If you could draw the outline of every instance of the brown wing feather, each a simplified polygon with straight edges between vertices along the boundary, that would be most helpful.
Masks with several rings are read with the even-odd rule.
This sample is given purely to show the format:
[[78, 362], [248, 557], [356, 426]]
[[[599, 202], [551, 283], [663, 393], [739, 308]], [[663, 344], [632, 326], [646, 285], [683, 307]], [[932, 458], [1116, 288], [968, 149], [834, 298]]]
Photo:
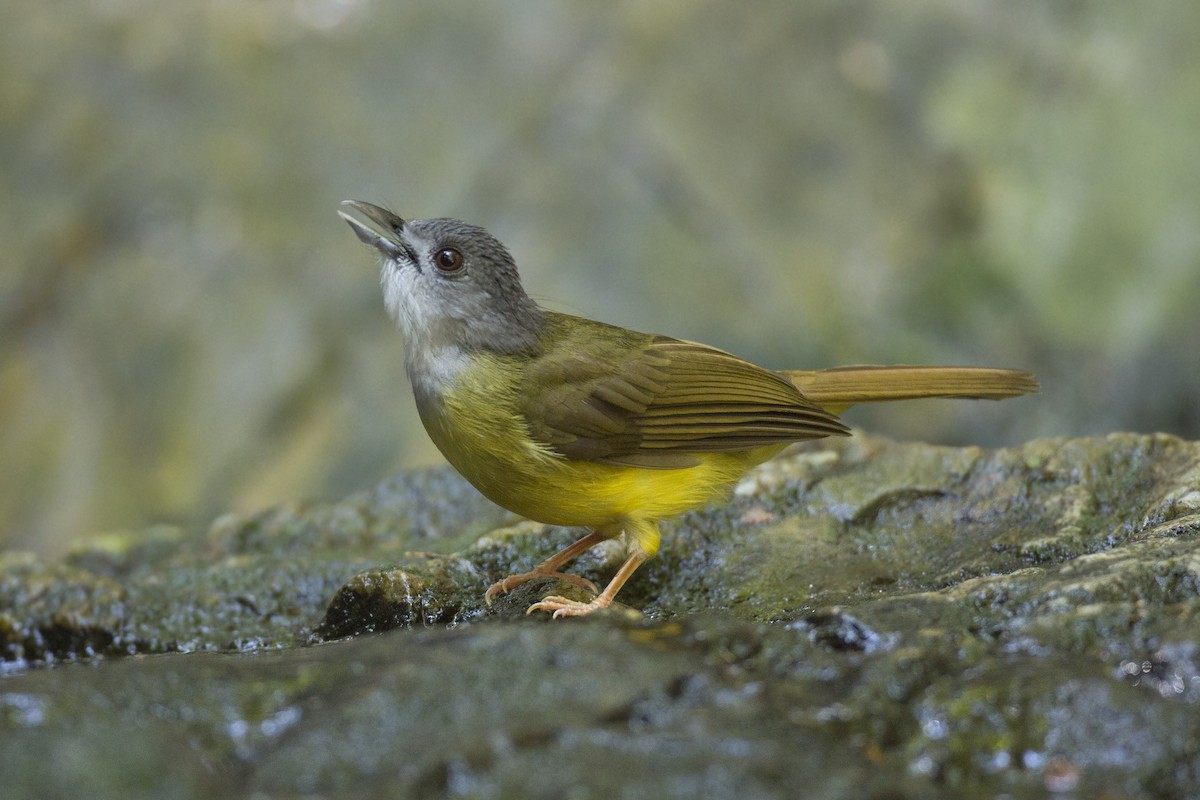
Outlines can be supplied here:
[[810, 403], [788, 380], [723, 351], [702, 344], [629, 332], [587, 320], [590, 335], [585, 349], [571, 341], [557, 343], [555, 356], [529, 362], [522, 399], [531, 434], [568, 458], [662, 468], [678, 468], [697, 464], [694, 454], [743, 450], [761, 446], [848, 433], [835, 416]]

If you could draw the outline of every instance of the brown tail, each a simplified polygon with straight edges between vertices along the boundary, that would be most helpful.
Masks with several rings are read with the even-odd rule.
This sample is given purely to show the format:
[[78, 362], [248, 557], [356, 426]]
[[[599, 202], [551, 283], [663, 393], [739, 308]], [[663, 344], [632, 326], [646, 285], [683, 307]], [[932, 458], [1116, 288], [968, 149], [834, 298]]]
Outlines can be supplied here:
[[824, 410], [837, 414], [858, 403], [930, 398], [1004, 399], [1038, 391], [1039, 386], [1031, 373], [1012, 369], [969, 367], [877, 366], [844, 366], [825, 370], [803, 371], [781, 371], [809, 400]]

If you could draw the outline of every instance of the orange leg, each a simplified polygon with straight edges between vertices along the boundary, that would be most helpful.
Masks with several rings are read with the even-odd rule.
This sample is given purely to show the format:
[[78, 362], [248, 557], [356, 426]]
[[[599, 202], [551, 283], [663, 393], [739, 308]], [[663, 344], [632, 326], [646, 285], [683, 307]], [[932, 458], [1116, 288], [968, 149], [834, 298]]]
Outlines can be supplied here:
[[608, 607], [624, 584], [644, 561], [649, 557], [637, 543], [632, 543], [633, 551], [602, 593], [586, 604], [559, 596], [549, 596], [527, 608], [527, 614], [536, 610], [552, 612], [554, 619], [569, 616], [583, 616]]
[[613, 535], [609, 529], [600, 529], [589, 533], [544, 561], [529, 572], [508, 576], [490, 586], [485, 593], [485, 601], [489, 606], [494, 596], [507, 592], [531, 580], [546, 577], [561, 579], [594, 593], [599, 591], [593, 582], [579, 576], [563, 573], [559, 571], [563, 566], [591, 548]]

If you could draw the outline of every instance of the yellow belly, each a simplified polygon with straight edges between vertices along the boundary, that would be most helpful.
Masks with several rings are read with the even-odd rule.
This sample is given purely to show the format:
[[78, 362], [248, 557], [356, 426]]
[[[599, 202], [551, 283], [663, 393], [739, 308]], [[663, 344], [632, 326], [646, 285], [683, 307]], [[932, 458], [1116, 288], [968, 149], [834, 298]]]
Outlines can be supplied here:
[[422, 419], [429, 434], [449, 462], [490, 500], [528, 519], [557, 525], [597, 527], [634, 520], [654, 522], [724, 498], [747, 469], [777, 454], [785, 445], [779, 444], [744, 451], [698, 454], [699, 465], [680, 469], [650, 469], [591, 461], [569, 460], [531, 439], [522, 420], [512, 410], [503, 387], [480, 387], [467, 379], [442, 396], [440, 405], [422, 409]]
[[632, 520], [657, 521], [723, 499], [749, 467], [774, 454], [780, 448], [770, 448], [771, 452], [761, 457], [751, 458], [749, 453], [701, 455], [699, 465], [682, 469], [658, 470], [591, 462], [565, 460], [510, 462], [484, 467], [480, 461], [452, 462], [489, 499], [527, 518], [558, 525], [596, 527]]

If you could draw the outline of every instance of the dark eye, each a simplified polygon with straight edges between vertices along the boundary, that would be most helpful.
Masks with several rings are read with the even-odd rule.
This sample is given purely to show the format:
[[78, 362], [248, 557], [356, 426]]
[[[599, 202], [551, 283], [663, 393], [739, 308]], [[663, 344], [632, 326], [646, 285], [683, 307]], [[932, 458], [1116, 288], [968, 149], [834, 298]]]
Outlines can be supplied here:
[[457, 249], [451, 248], [446, 248], [439, 251], [436, 255], [434, 260], [437, 267], [444, 272], [455, 272], [461, 269], [463, 265], [463, 256]]

